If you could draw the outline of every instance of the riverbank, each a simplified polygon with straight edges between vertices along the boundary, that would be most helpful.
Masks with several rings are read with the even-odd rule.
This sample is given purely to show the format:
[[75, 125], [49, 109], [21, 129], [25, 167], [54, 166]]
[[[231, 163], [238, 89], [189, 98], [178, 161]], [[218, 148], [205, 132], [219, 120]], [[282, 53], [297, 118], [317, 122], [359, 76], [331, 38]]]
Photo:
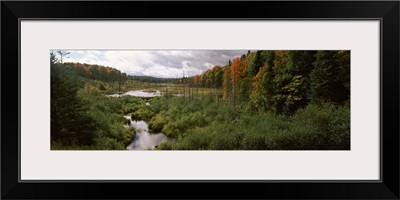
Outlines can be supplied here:
[[167, 136], [161, 133], [155, 133], [150, 130], [147, 123], [145, 121], [141, 120], [138, 121], [132, 120], [129, 126], [134, 127], [136, 131], [136, 135], [134, 139], [130, 145], [128, 145], [127, 149], [130, 150], [151, 150], [153, 149], [162, 142], [168, 140]]
[[277, 115], [270, 113], [259, 111], [254, 112], [243, 104], [233, 105], [226, 102], [219, 102], [211, 95], [200, 99], [196, 99], [189, 101], [183, 97], [165, 96], [152, 99], [151, 103], [152, 107], [146, 107], [147, 112], [151, 114], [149, 124], [149, 128], [163, 133], [169, 138], [175, 139], [173, 141], [163, 142], [156, 148], [159, 150], [326, 150], [345, 150], [350, 148], [350, 109], [349, 104], [338, 106], [328, 103], [313, 103], [304, 108], [299, 110], [291, 116]]
[[[86, 131], [91, 133], [91, 138], [88, 138], [88, 145], [84, 145], [74, 142], [76, 139], [70, 136], [63, 136], [64, 140], [53, 140], [51, 144], [51, 149], [54, 150], [126, 150], [126, 148], [136, 136], [136, 131], [133, 126], [125, 127], [127, 121], [124, 115], [128, 114], [137, 109], [146, 106], [146, 102], [142, 99], [128, 96], [119, 98], [110, 98], [102, 95], [82, 94], [79, 97], [80, 101], [86, 106], [81, 108], [81, 113], [89, 119], [91, 120], [86, 122], [91, 124], [92, 129]], [[71, 142], [66, 143], [64, 139], [68, 137]], [[86, 126], [83, 123], [80, 127]]]

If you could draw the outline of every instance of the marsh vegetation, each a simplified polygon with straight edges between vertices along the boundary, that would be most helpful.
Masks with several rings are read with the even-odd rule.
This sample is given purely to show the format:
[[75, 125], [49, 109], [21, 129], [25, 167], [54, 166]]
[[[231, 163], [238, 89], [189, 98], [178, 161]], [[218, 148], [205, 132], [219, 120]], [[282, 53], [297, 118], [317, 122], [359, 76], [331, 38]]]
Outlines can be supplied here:
[[199, 74], [177, 78], [161, 78], [141, 76], [131, 76], [111, 67], [78, 63], [63, 63], [56, 59], [56, 54], [51, 54], [51, 150], [223, 150], [350, 150], [350, 51], [250, 51], [246, 54], [228, 61], [225, 66], [215, 66]]

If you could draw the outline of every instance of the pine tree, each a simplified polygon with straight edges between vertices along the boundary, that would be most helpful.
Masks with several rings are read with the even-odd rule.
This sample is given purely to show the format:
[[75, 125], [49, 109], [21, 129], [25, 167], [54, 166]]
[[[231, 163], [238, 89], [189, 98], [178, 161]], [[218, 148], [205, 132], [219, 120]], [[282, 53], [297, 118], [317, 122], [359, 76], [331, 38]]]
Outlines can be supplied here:
[[59, 64], [51, 62], [51, 140], [59, 142], [65, 145], [89, 145], [93, 144], [94, 135], [94, 131], [97, 127], [92, 119], [85, 115], [85, 109], [83, 105], [80, 101], [77, 95], [77, 92], [82, 86], [75, 75], [70, 71], [64, 68]]

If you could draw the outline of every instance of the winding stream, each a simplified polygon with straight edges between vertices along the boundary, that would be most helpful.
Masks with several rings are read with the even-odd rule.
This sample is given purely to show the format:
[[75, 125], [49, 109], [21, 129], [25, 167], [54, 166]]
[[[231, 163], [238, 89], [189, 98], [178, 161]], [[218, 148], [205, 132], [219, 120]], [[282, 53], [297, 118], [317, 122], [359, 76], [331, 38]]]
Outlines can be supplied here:
[[164, 134], [160, 133], [150, 133], [148, 128], [148, 124], [144, 121], [142, 120], [140, 121], [131, 121], [131, 126], [135, 127], [136, 130], [136, 134], [135, 138], [131, 144], [126, 148], [129, 150], [144, 150], [153, 149], [156, 147], [155, 146], [168, 139]]
[[[150, 133], [150, 131], [146, 122], [142, 120], [138, 121], [132, 120], [131, 121], [130, 125], [126, 125], [126, 128], [130, 126], [134, 127], [136, 131], [136, 135], [134, 139], [131, 144], [126, 148], [129, 150], [147, 150], [154, 149], [156, 145], [157, 145], [164, 141], [168, 140], [167, 136], [166, 136], [162, 133]], [[132, 90], [122, 94], [107, 95], [110, 96], [117, 97], [126, 95], [138, 97], [152, 97], [161, 96], [162, 94], [158, 89], [154, 92], [146, 92], [142, 90]], [[131, 115], [126, 115], [125, 118], [130, 119], [131, 119]], [[146, 106], [150, 106], [150, 102], [146, 102]]]

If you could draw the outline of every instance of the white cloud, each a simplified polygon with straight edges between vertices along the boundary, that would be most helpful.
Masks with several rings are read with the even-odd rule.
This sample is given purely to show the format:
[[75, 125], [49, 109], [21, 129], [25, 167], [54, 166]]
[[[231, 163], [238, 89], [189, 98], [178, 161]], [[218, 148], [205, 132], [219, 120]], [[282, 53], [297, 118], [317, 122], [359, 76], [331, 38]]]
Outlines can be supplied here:
[[63, 62], [76, 62], [102, 65], [115, 68], [130, 75], [142, 75], [160, 77], [181, 77], [183, 73], [188, 76], [192, 76], [196, 74], [200, 74], [204, 71], [218, 65], [222, 66], [227, 64], [228, 60], [246, 53], [248, 51], [238, 50], [217, 50], [179, 51], [176, 50], [172, 51], [167, 50], [159, 51], [138, 51], [134, 50], [118, 51], [111, 50], [103, 51], [86, 51], [78, 50], [76, 51], [70, 51], [69, 58], [65, 58]]

